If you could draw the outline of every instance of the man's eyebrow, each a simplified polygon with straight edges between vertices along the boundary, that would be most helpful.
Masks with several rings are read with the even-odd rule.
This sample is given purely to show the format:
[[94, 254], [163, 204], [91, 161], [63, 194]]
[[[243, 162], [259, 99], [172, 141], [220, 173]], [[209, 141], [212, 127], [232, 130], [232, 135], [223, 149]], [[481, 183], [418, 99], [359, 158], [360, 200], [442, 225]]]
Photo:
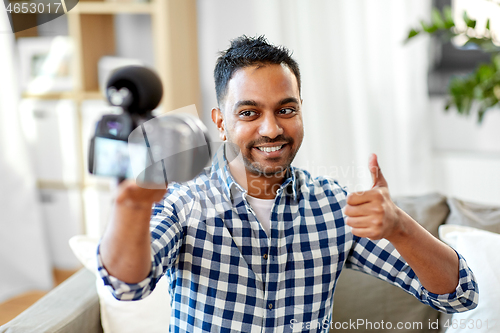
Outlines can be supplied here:
[[253, 100], [240, 100], [234, 105], [234, 109], [237, 109], [242, 106], [259, 106], [260, 104]]
[[[234, 110], [236, 110], [242, 106], [253, 106], [257, 107], [261, 105], [261, 104], [254, 100], [239, 100], [234, 106]], [[280, 106], [291, 103], [299, 104], [299, 102], [297, 98], [292, 97], [288, 97], [281, 100], [276, 105]]]
[[290, 98], [285, 98], [278, 102], [278, 106], [284, 105], [290, 103], [292, 103], [299, 104], [299, 103], [298, 99], [297, 99], [293, 97], [288, 97]]

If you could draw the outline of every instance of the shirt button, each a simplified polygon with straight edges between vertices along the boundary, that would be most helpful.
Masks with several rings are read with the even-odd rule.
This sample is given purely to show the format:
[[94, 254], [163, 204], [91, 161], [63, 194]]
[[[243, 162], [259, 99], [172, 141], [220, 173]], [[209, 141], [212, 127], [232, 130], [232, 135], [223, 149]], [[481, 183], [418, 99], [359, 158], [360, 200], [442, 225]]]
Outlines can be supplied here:
[[271, 310], [273, 307], [272, 303], [269, 303], [268, 306], [269, 309]]
[[264, 260], [267, 260], [268, 259], [268, 255], [266, 254], [264, 254], [263, 257]]

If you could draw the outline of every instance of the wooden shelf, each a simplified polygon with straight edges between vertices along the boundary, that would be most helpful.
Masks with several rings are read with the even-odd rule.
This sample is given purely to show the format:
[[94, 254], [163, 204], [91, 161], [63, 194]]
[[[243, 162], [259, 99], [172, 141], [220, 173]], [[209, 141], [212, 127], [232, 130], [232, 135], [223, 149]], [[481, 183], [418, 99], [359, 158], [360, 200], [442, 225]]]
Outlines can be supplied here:
[[[72, 69], [73, 83], [73, 91], [63, 92], [32, 93], [26, 92], [21, 97], [28, 99], [51, 100], [72, 100], [76, 107], [76, 120], [78, 127], [74, 134], [78, 144], [78, 151], [73, 152], [78, 155], [81, 173], [73, 182], [53, 179], [38, 179], [37, 188], [44, 190], [76, 190], [82, 193], [88, 189], [94, 189], [108, 193], [116, 187], [112, 179], [90, 176], [87, 171], [86, 151], [87, 147], [83, 133], [83, 121], [85, 116], [82, 111], [82, 104], [89, 100], [106, 100], [99, 88], [98, 62], [104, 56], [117, 56], [117, 33], [124, 33], [115, 30], [115, 16], [122, 14], [150, 15], [152, 49], [143, 52], [151, 52], [154, 57], [154, 68], [162, 80], [164, 89], [162, 102], [160, 107], [161, 113], [168, 112], [187, 105], [196, 104], [201, 111], [198, 70], [196, 14], [196, 0], [151, 0], [147, 2], [130, 2], [87, 0], [80, 0], [76, 6], [67, 12], [68, 34], [73, 43]], [[36, 27], [17, 33], [15, 37], [28, 36], [38, 36]], [[17, 23], [21, 18], [30, 20], [24, 24], [33, 25], [37, 19], [36, 14], [26, 19], [24, 15], [14, 18]], [[82, 220], [86, 222], [84, 196], [80, 195]], [[83, 230], [87, 229], [84, 222]]]
[[85, 176], [83, 188], [91, 188], [103, 191], [110, 191], [110, 189], [114, 186], [113, 184], [117, 181], [113, 178], [94, 176], [87, 173], [87, 175]]
[[22, 98], [37, 99], [49, 100], [68, 99], [73, 99], [77, 96], [75, 92], [67, 91], [69, 92], [51, 92], [39, 94], [34, 93], [24, 92], [22, 94]]
[[104, 98], [103, 94], [99, 91], [90, 91], [88, 92], [84, 92], [82, 95], [82, 99], [87, 100], [103, 100]]
[[154, 8], [152, 3], [126, 3], [110, 2], [88, 1], [80, 1], [77, 6], [67, 13], [70, 14], [117, 14], [121, 13], [140, 14], [154, 14]]
[[37, 182], [37, 187], [40, 189], [49, 189], [64, 190], [79, 189], [83, 188], [81, 183], [73, 182], [72, 183], [56, 180], [50, 180], [38, 179]]
[[37, 180], [37, 189], [63, 190], [82, 190], [86, 188], [92, 188], [103, 191], [110, 191], [111, 185], [114, 180], [110, 178], [98, 177], [94, 177], [92, 178], [88, 177], [84, 183], [74, 182], [66, 182], [58, 180], [54, 180], [40, 179]]
[[51, 100], [70, 99], [78, 101], [89, 100], [103, 100], [104, 98], [103, 94], [99, 91], [89, 91], [85, 92], [52, 92], [40, 94], [25, 92], [22, 93], [22, 99], [32, 99]]

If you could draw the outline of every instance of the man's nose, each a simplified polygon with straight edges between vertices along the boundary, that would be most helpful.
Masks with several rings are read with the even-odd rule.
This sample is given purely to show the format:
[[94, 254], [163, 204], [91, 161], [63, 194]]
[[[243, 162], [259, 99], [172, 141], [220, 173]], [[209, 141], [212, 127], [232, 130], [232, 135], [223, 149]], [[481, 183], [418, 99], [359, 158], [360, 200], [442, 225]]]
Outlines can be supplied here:
[[268, 114], [263, 118], [261, 123], [259, 127], [259, 133], [261, 136], [265, 136], [270, 138], [273, 139], [279, 135], [283, 134], [283, 129], [280, 125], [274, 114]]

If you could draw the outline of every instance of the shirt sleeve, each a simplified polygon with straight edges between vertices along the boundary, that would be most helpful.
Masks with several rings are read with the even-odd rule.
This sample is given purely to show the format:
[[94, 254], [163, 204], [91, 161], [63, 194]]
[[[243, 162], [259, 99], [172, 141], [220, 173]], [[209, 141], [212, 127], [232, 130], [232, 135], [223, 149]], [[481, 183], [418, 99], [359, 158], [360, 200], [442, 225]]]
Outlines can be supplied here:
[[459, 260], [459, 282], [454, 292], [446, 294], [434, 294], [425, 289], [413, 271], [390, 242], [384, 239], [373, 241], [366, 238], [361, 238], [354, 235], [354, 244], [346, 262], [346, 267], [367, 273], [401, 288], [407, 292], [413, 295], [423, 303], [428, 305], [437, 310], [447, 313], [453, 313], [466, 311], [477, 307], [479, 297], [478, 286], [474, 275], [461, 255], [457, 253]]
[[126, 283], [109, 274], [103, 265], [100, 253], [100, 245], [97, 249], [97, 255], [98, 271], [105, 284], [117, 300], [139, 300], [149, 295], [155, 287], [157, 282], [167, 269], [171, 267], [176, 260], [183, 240], [183, 226], [185, 221], [189, 218], [190, 208], [194, 202], [193, 198], [189, 190], [177, 184], [169, 184], [169, 188], [162, 202], [153, 205], [150, 224], [151, 236], [151, 270], [149, 274], [143, 281], [133, 284]]

